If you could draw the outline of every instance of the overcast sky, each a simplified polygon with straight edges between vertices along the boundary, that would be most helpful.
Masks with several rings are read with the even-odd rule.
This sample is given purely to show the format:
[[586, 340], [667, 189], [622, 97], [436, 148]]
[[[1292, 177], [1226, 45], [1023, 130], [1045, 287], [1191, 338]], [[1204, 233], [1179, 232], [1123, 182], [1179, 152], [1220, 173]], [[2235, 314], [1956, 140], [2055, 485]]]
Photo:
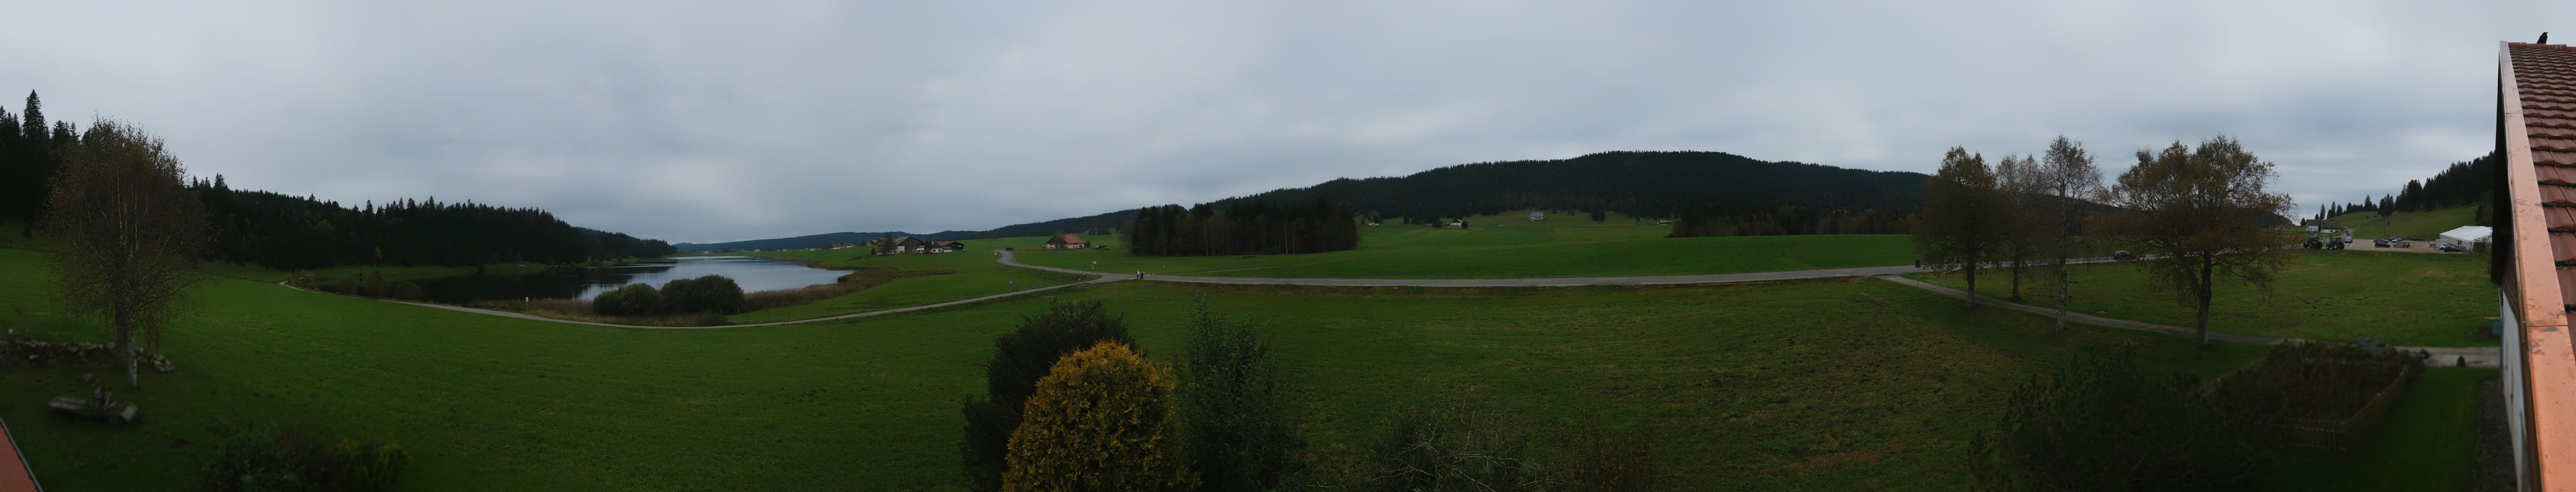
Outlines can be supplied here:
[[[1457, 163], [1569, 157], [1610, 150], [1702, 150], [1868, 169], [1930, 172], [1945, 148], [1960, 144], [1989, 155], [2036, 151], [2060, 131], [2085, 141], [2114, 174], [2137, 148], [2228, 133], [2281, 168], [2281, 183], [2304, 207], [2384, 193], [2490, 148], [2497, 43], [2557, 29], [2576, 40], [2576, 1], [2154, 1], [2115, 6], [2056, 0], [2012, 2], [1276, 2], [585, 2], [0, 2], [0, 93], [39, 91], [52, 118], [120, 117], [164, 136], [197, 175], [224, 174], [231, 185], [350, 202], [408, 197], [547, 208], [573, 224], [680, 242], [710, 242], [844, 231], [980, 229], [1165, 203], [1189, 203], [1346, 177], [1397, 175]], [[0, 106], [19, 113], [23, 96], [7, 96]]]

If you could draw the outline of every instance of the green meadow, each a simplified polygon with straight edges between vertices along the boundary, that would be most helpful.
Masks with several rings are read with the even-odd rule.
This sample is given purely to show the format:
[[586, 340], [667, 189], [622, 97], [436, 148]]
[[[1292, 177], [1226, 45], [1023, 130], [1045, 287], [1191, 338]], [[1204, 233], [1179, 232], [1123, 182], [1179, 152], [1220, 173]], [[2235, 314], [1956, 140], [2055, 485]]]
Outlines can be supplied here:
[[973, 298], [1082, 281], [1087, 277], [999, 265], [993, 252], [981, 250], [929, 254], [869, 255], [862, 248], [836, 250], [790, 251], [742, 253], [746, 255], [811, 262], [826, 269], [891, 269], [907, 275], [870, 288], [805, 305], [761, 310], [728, 316], [728, 320], [736, 324], [809, 319], [842, 314], [900, 308]]
[[[2487, 277], [2487, 265], [2483, 256], [2376, 252], [2361, 250], [2304, 250], [2282, 271], [2268, 296], [2252, 286], [2222, 282], [2213, 297], [2211, 326], [2214, 331], [2260, 336], [2346, 341], [2365, 335], [2391, 344], [2425, 346], [2494, 346], [2498, 341], [2484, 334], [2496, 310], [2496, 290]], [[2079, 265], [2071, 267], [2070, 309], [2109, 317], [2189, 327], [2194, 325], [2195, 311], [2179, 302], [2174, 292], [2150, 287], [2144, 268], [2133, 263]], [[2026, 304], [2054, 307], [2054, 296], [2045, 288], [2056, 276], [2045, 268], [2034, 268], [2025, 274], [2023, 296]], [[2004, 270], [1989, 270], [1979, 276], [1979, 293], [2000, 297], [2010, 294], [2009, 276]], [[1910, 274], [1914, 279], [1964, 289], [1964, 278], [1956, 274]]]
[[1111, 246], [1111, 250], [1027, 251], [1037, 244], [1022, 245], [1016, 259], [1025, 264], [1125, 273], [1290, 278], [1512, 278], [1723, 273], [1907, 265], [1915, 258], [1909, 235], [1830, 235], [1663, 238], [1670, 228], [1620, 217], [1598, 224], [1575, 214], [1556, 215], [1545, 221], [1527, 221], [1524, 213], [1472, 219], [1471, 228], [1432, 228], [1422, 225], [1361, 226], [1361, 246], [1355, 250], [1293, 255], [1251, 255], [1212, 257], [1143, 257], [1128, 254], [1114, 236], [1083, 236], [1095, 244]]
[[[1965, 437], [1994, 421], [2007, 388], [2076, 354], [2136, 344], [2155, 367], [2212, 375], [2256, 356], [2253, 346], [2196, 351], [2184, 339], [2086, 327], [2052, 334], [2040, 317], [1994, 309], [1963, 310], [1928, 292], [1869, 279], [1734, 286], [1525, 289], [1206, 287], [1128, 282], [885, 318], [761, 328], [668, 330], [606, 328], [505, 318], [298, 291], [259, 281], [222, 278], [200, 287], [200, 309], [173, 327], [164, 348], [181, 370], [146, 374], [144, 387], [117, 393], [143, 407], [151, 422], [123, 429], [48, 415], [39, 401], [81, 391], [78, 375], [107, 368], [0, 369], [0, 409], [42, 480], [59, 490], [187, 488], [227, 422], [263, 422], [403, 445], [416, 457], [400, 484], [409, 489], [602, 490], [955, 489], [958, 400], [980, 389], [992, 340], [1020, 318], [1058, 299], [1103, 299], [1128, 319], [1145, 351], [1166, 363], [1178, 352], [1189, 302], [1205, 294], [1217, 308], [1265, 325], [1288, 372], [1320, 464], [1348, 467], [1389, 418], [1410, 405], [1465, 403], [1501, 409], [1545, 425], [1587, 418], [1652, 425], [1663, 437], [1657, 453], [1683, 490], [1868, 490], [1957, 488]], [[0, 248], [0, 309], [51, 317], [41, 253]], [[24, 327], [42, 337], [93, 338], [94, 326], [67, 321]]]
[[2348, 213], [2334, 217], [2337, 222], [2353, 229], [2353, 236], [2365, 247], [2369, 245], [2367, 239], [2392, 236], [2418, 238], [2427, 241], [2438, 239], [2439, 234], [2458, 227], [2476, 224], [2477, 206], [2472, 205], [2424, 211], [2399, 212], [2383, 218], [2375, 212]]

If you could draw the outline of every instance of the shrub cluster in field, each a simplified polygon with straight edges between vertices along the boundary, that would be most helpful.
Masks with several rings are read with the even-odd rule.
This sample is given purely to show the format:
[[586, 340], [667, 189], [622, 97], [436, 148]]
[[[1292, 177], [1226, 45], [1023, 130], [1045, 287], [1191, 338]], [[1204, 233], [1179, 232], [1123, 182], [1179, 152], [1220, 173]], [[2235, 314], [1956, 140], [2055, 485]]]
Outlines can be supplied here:
[[2132, 351], [2077, 361], [2044, 379], [2036, 377], [2014, 391], [1999, 426], [1970, 439], [1970, 469], [1976, 490], [2242, 490], [2250, 488], [2275, 452], [2291, 442], [2282, 425], [2289, 419], [2351, 416], [2376, 389], [2392, 383], [2414, 359], [2396, 352], [2374, 354], [2355, 347], [2315, 343], [2276, 344], [2260, 362], [2209, 387], [2188, 374], [2154, 374], [2139, 367]]
[[1178, 377], [1171, 376], [1135, 350], [1121, 318], [1109, 315], [1099, 301], [1055, 305], [997, 341], [995, 357], [988, 365], [988, 396], [966, 400], [963, 460], [975, 491], [1138, 490], [1258, 491], [1305, 485], [1354, 490], [1579, 490], [1634, 491], [1657, 490], [1659, 477], [1647, 430], [1611, 431], [1588, 422], [1563, 439], [1561, 448], [1533, 450], [1531, 427], [1505, 413], [1464, 406], [1430, 406], [1392, 424], [1382, 444], [1368, 449], [1357, 468], [1333, 470], [1310, 469], [1304, 441], [1276, 378], [1279, 371], [1253, 324], [1220, 316], [1200, 303]]
[[419, 284], [409, 281], [390, 281], [380, 272], [372, 272], [364, 276], [354, 273], [338, 279], [327, 287], [334, 293], [379, 298], [389, 298], [410, 301], [418, 301], [423, 299], [423, 292]]
[[222, 492], [235, 491], [365, 491], [388, 490], [408, 461], [410, 454], [398, 445], [378, 442], [365, 443], [344, 438], [335, 440], [318, 438], [304, 433], [277, 431], [246, 425], [218, 444], [216, 459], [202, 470], [209, 490]]
[[718, 275], [709, 275], [691, 279], [674, 279], [658, 289], [648, 284], [632, 284], [595, 296], [590, 307], [594, 313], [606, 316], [638, 316], [660, 314], [695, 314], [702, 313], [722, 315], [748, 311], [750, 305], [740, 287], [732, 279]]

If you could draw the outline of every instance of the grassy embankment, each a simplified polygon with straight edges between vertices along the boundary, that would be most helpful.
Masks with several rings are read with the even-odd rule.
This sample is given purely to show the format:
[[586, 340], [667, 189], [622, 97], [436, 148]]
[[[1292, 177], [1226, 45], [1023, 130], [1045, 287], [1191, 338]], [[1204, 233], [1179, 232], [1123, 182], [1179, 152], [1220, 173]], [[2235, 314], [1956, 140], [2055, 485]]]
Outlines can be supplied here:
[[2341, 453], [2294, 448], [2283, 453], [2274, 471], [2258, 490], [2373, 491], [2410, 491], [2471, 490], [2479, 478], [2473, 462], [2476, 451], [2480, 381], [2500, 377], [2497, 369], [2431, 367], [2388, 414], [2379, 426], [2354, 449]]
[[[2492, 346], [2498, 342], [2483, 334], [2495, 313], [2495, 290], [2487, 279], [2485, 259], [2481, 256], [2375, 252], [2356, 250], [2303, 251], [2280, 273], [2268, 299], [2253, 287], [2221, 282], [2212, 301], [2212, 330], [2247, 335], [2349, 341], [2364, 335], [2392, 344], [2426, 346]], [[2071, 310], [2117, 318], [2188, 327], [2194, 325], [2194, 310], [2177, 302], [2175, 293], [2150, 287], [2144, 269], [2134, 263], [2072, 266]], [[2043, 267], [2025, 274], [2024, 303], [2054, 307], [2053, 297], [2044, 287], [2056, 276]], [[1979, 293], [2001, 297], [2010, 291], [2006, 272], [1991, 270], [1979, 276]], [[1961, 289], [1965, 280], [1959, 275], [1911, 274], [1913, 278]]]
[[[861, 249], [740, 253], [746, 255], [808, 262], [821, 268], [852, 269], [861, 273], [882, 275], [893, 279], [852, 293], [797, 306], [761, 310], [729, 316], [731, 323], [753, 323], [794, 320], [906, 307], [973, 298], [1087, 280], [1079, 276], [1004, 266], [996, 263], [994, 254], [980, 247], [974, 250], [949, 253], [871, 256]], [[1043, 239], [1020, 238], [1033, 244]]]
[[1512, 278], [1723, 273], [1905, 265], [1915, 259], [1909, 235], [1830, 235], [1664, 238], [1670, 228], [1619, 217], [1597, 224], [1580, 215], [1558, 215], [1544, 221], [1527, 221], [1524, 214], [1475, 219], [1469, 229], [1433, 229], [1420, 225], [1362, 226], [1360, 249], [1310, 254], [1203, 257], [1143, 257], [1131, 255], [1117, 243], [1118, 236], [1084, 236], [1093, 243], [1113, 246], [1112, 250], [1032, 251], [1016, 255], [1022, 263], [1077, 269], [1094, 268], [1106, 272], [1289, 278]]
[[[200, 289], [203, 309], [171, 330], [165, 350], [182, 370], [146, 376], [146, 387], [117, 394], [140, 404], [152, 422], [127, 429], [48, 416], [36, 401], [79, 390], [80, 368], [0, 369], [0, 399], [25, 403], [0, 408], [44, 481], [62, 490], [187, 488], [223, 421], [274, 422], [402, 444], [416, 456], [401, 485], [412, 490], [804, 489], [863, 483], [878, 489], [955, 489], [957, 399], [979, 390], [993, 338], [1052, 299], [1106, 299], [1129, 320], [1146, 351], [1166, 363], [1179, 352], [1188, 302], [1197, 292], [1212, 292], [1215, 306], [1267, 325], [1321, 457], [1344, 464], [1403, 406], [1469, 401], [1512, 411], [1543, 423], [1563, 423], [1588, 412], [1614, 422], [1651, 422], [1664, 438], [1659, 452], [1682, 489], [1867, 490], [1958, 488], [1964, 439], [1993, 421], [2007, 389], [2079, 352], [2133, 342], [2159, 367], [2215, 375], [2256, 355], [2253, 346], [2198, 353], [2180, 338], [2087, 328], [2052, 335], [2039, 317], [1993, 309], [1964, 311], [1927, 292], [1875, 281], [1730, 286], [1483, 289], [1229, 287], [1203, 291], [1185, 286], [1127, 283], [880, 319], [751, 329], [628, 330], [520, 320], [296, 291], [254, 281], [218, 279]], [[0, 308], [49, 312], [39, 253], [0, 249]], [[34, 327], [64, 336], [94, 327]]]
[[2424, 211], [2399, 212], [2387, 217], [2381, 217], [2375, 212], [2346, 213], [2332, 219], [2354, 230], [2353, 236], [2366, 247], [2370, 238], [2394, 236], [2416, 238], [2426, 241], [2438, 239], [2440, 233], [2459, 227], [2474, 224], [2477, 207], [2473, 205]]

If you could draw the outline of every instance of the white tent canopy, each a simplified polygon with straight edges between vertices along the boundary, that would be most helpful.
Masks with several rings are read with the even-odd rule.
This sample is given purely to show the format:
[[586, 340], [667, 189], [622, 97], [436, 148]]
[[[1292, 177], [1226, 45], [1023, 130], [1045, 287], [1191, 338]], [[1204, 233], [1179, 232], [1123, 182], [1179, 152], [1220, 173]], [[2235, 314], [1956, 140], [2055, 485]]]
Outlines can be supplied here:
[[2456, 245], [2467, 246], [2474, 243], [2487, 241], [2492, 235], [2492, 228], [2484, 226], [2464, 226], [2441, 233], [2437, 243], [2447, 243]]

